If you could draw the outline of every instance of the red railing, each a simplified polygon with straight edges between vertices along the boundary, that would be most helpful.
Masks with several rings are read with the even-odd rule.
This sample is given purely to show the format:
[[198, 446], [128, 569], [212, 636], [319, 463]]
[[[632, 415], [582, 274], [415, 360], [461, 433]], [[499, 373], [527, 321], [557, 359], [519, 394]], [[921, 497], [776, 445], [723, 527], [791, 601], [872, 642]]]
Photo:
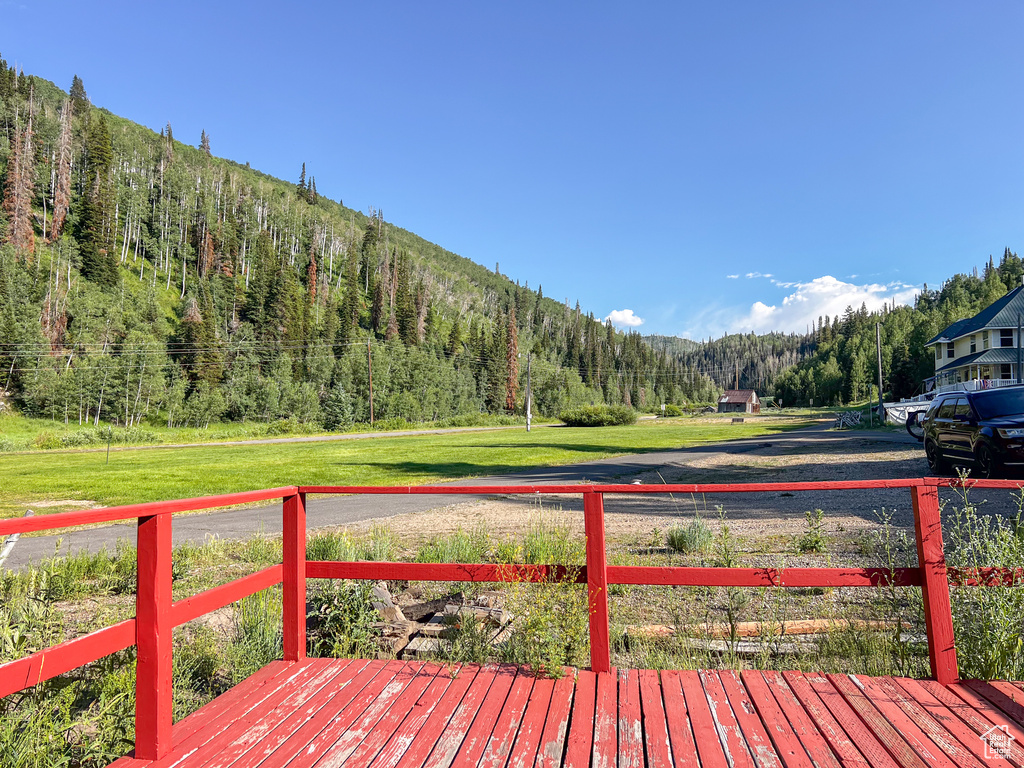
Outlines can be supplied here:
[[[922, 588], [931, 671], [937, 681], [946, 685], [958, 679], [949, 590], [950, 579], [962, 585], [1020, 584], [1024, 574], [999, 568], [949, 572], [944, 559], [937, 487], [963, 484], [957, 479], [922, 478], [909, 480], [679, 485], [582, 485], [409, 487], [299, 486], [0, 521], [0, 536], [137, 518], [138, 583], [136, 617], [0, 666], [0, 697], [28, 688], [136, 644], [136, 758], [157, 760], [170, 750], [172, 719], [172, 628], [269, 587], [283, 584], [283, 659], [302, 660], [306, 651], [306, 579], [319, 578], [493, 582], [538, 581], [574, 573], [576, 581], [588, 586], [592, 670], [600, 672], [610, 669], [608, 584], [749, 587], [862, 587], [888, 584]], [[605, 547], [604, 494], [733, 493], [830, 490], [861, 490], [873, 488], [908, 488], [912, 496], [919, 567], [912, 568], [733, 568], [608, 566]], [[306, 561], [306, 496], [310, 494], [419, 494], [454, 495], [570, 494], [583, 496], [587, 565], [574, 570], [561, 565], [491, 564]], [[283, 563], [176, 602], [172, 600], [172, 514], [275, 499], [283, 499]], [[1021, 485], [1011, 481], [965, 481], [970, 487], [1016, 489]]]

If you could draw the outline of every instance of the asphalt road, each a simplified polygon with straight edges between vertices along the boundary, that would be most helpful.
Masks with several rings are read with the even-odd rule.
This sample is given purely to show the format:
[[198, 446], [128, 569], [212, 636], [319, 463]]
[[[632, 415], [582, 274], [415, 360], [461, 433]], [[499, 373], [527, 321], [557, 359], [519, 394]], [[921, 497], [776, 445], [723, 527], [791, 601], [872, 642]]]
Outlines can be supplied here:
[[[826, 424], [810, 428], [769, 436], [590, 461], [566, 466], [537, 468], [510, 475], [466, 479], [444, 484], [455, 486], [556, 484], [628, 482], [637, 475], [670, 466], [684, 471], [689, 459], [716, 453], [745, 453], [771, 446], [776, 450], [783, 446], [787, 451], [835, 450], [852, 440], [917, 445], [908, 435], [829, 431]], [[307, 505], [308, 529], [349, 524], [370, 519], [379, 519], [466, 502], [483, 496], [454, 494], [450, 495], [376, 495], [311, 498]], [[276, 534], [281, 532], [281, 508], [279, 504], [207, 513], [175, 516], [173, 535], [175, 545], [187, 541], [201, 543], [210, 535], [228, 539], [245, 539], [257, 533]], [[59, 538], [62, 552], [83, 550], [95, 552], [105, 548], [112, 550], [119, 539], [134, 541], [134, 524], [115, 524], [78, 530], [61, 535], [24, 537], [17, 543], [5, 566], [14, 569], [54, 554]], [[767, 508], [807, 505], [806, 500], [764, 499], [761, 494], [744, 494], [742, 501], [737, 495], [730, 498], [730, 514], [763, 514]], [[893, 503], [907, 503], [909, 494], [904, 491], [893, 494]], [[615, 501], [608, 499], [606, 510], [613, 512]]]

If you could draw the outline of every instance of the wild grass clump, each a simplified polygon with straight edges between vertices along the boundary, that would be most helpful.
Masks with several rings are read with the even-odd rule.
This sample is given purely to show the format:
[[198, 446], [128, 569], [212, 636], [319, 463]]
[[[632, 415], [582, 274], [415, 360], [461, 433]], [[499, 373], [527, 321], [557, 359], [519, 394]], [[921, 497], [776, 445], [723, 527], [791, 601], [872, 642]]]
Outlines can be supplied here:
[[635, 424], [637, 420], [637, 414], [633, 409], [626, 406], [612, 405], [593, 405], [589, 406], [580, 406], [566, 410], [558, 416], [567, 426], [578, 427], [618, 426]]
[[824, 531], [824, 512], [820, 509], [805, 512], [807, 531], [796, 540], [796, 551], [802, 554], [821, 554], [827, 551], [827, 541]]
[[369, 536], [364, 538], [356, 538], [346, 531], [322, 531], [310, 535], [307, 540], [307, 559], [319, 561], [338, 561], [349, 562], [362, 560], [377, 561], [389, 561], [395, 558], [398, 548], [394, 533], [389, 526], [377, 523], [372, 526]]
[[513, 631], [501, 647], [501, 655], [504, 661], [528, 665], [535, 675], [560, 677], [564, 666], [585, 665], [589, 652], [589, 614], [586, 586], [574, 583], [578, 574], [577, 569], [571, 569], [562, 581], [554, 579], [539, 583], [514, 582], [511, 586], [505, 604], [514, 616]]
[[[1024, 679], [1024, 641], [1021, 619], [1024, 614], [1024, 585], [1018, 580], [1014, 586], [957, 586], [952, 588], [952, 609], [959, 666], [962, 678], [1018, 680]], [[1024, 491], [1017, 495], [1018, 510], [1015, 517], [1008, 519], [1001, 517], [980, 514], [979, 509], [969, 498], [967, 488], [962, 488], [959, 500], [947, 517], [946, 553], [947, 565], [952, 568], [1024, 568]]]
[[543, 514], [539, 514], [530, 519], [527, 530], [523, 535], [513, 538], [509, 538], [497, 545], [494, 559], [498, 562], [507, 563], [562, 565], [583, 565], [585, 561], [585, 541], [573, 531], [564, 519]]
[[483, 563], [487, 561], [490, 550], [490, 538], [486, 528], [482, 523], [469, 530], [465, 530], [460, 526], [451, 534], [433, 537], [417, 551], [416, 562], [425, 563]]
[[232, 685], [242, 681], [283, 655], [282, 598], [278, 587], [260, 591], [235, 603], [233, 612], [234, 630], [233, 641], [226, 651], [231, 673]]
[[684, 526], [677, 523], [672, 525], [666, 532], [665, 537], [666, 544], [676, 551], [685, 554], [703, 554], [710, 551], [714, 542], [714, 535], [711, 529], [700, 516], [695, 516], [689, 523]]

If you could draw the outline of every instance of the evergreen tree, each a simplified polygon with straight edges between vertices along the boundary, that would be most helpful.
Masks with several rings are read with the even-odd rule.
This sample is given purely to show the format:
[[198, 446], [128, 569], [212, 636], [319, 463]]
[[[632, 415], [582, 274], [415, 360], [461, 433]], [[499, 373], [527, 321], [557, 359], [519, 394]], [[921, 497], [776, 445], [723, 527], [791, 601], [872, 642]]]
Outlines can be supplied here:
[[79, 76], [75, 74], [70, 88], [69, 97], [72, 105], [73, 113], [87, 118], [90, 105], [83, 82]]
[[113, 230], [114, 193], [111, 175], [112, 153], [111, 140], [105, 118], [101, 113], [98, 120], [90, 122], [86, 145], [87, 159], [86, 175], [90, 186], [84, 201], [80, 222], [79, 241], [81, 245], [82, 271], [86, 277], [104, 287], [113, 287], [117, 281], [117, 263], [114, 255]]
[[210, 147], [209, 135], [205, 132], [204, 128], [201, 133], [201, 138], [199, 147], [206, 157], [211, 157], [212, 155]]

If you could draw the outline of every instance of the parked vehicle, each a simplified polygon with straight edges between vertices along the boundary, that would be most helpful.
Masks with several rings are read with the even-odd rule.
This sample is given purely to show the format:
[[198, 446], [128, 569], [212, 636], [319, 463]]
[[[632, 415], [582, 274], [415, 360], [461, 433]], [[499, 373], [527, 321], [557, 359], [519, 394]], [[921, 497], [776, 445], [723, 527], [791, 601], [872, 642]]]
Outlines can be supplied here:
[[931, 472], [938, 474], [946, 474], [953, 464], [969, 467], [973, 477], [987, 478], [995, 476], [1011, 468], [1024, 466], [1024, 385], [985, 390], [950, 392], [937, 395], [923, 417], [919, 419], [926, 458]]

